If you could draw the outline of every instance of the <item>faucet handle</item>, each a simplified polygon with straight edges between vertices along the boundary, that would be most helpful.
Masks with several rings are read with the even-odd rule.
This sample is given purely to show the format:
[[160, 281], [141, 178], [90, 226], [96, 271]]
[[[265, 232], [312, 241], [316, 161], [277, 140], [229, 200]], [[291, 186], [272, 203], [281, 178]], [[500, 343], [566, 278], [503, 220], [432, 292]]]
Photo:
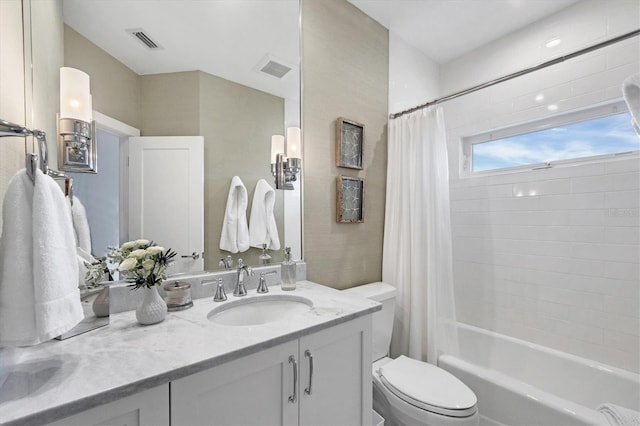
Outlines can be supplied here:
[[268, 288], [266, 284], [266, 281], [265, 276], [268, 275], [276, 274], [277, 273], [275, 270], [267, 273], [266, 272], [262, 272], [260, 273], [259, 284], [257, 288], [257, 293], [268, 293]]
[[214, 296], [214, 302], [220, 302], [225, 301], [228, 299], [227, 298], [223, 283], [223, 279], [219, 278], [218, 280], [216, 292]]

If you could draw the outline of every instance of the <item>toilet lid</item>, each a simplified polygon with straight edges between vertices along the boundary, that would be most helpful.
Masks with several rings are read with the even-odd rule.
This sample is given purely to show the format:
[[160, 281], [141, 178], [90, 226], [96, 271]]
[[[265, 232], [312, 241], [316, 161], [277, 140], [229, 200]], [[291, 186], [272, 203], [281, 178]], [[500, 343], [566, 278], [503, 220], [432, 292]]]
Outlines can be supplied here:
[[475, 394], [464, 383], [448, 372], [436, 366], [406, 357], [401, 356], [379, 368], [380, 379], [386, 387], [398, 397], [409, 403], [425, 410], [442, 414], [459, 417], [468, 416], [475, 412], [477, 400]]

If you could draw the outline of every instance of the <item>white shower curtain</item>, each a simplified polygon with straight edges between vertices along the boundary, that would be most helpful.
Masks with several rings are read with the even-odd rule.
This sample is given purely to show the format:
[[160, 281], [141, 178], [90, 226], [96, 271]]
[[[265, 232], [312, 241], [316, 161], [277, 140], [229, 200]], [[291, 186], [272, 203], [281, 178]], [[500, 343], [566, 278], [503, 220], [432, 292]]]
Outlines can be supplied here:
[[388, 150], [386, 205], [383, 256], [383, 280], [397, 287], [396, 311], [391, 349], [392, 356], [405, 355], [435, 364], [440, 353], [457, 353], [457, 335], [453, 289], [452, 250], [449, 196], [449, 179], [445, 129], [442, 109], [438, 106], [432, 106], [413, 113], [390, 120]]

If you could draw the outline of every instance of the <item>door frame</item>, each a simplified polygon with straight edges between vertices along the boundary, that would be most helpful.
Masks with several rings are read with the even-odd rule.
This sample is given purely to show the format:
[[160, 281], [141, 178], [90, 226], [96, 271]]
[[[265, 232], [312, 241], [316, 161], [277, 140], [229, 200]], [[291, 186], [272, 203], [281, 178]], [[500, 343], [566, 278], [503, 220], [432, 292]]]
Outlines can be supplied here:
[[129, 227], [128, 223], [129, 209], [129, 182], [128, 161], [129, 137], [136, 136], [140, 136], [140, 130], [125, 123], [108, 116], [97, 111], [93, 111], [93, 117], [97, 128], [118, 136], [119, 140], [120, 167], [119, 212], [120, 239], [119, 243], [121, 244], [129, 240]]

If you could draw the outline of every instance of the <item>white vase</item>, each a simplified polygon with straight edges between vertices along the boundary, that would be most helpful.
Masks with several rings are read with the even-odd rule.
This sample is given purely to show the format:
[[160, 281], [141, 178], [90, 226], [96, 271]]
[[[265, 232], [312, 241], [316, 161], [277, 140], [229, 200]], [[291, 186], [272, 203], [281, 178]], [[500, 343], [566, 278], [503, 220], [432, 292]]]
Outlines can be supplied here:
[[167, 312], [167, 306], [163, 298], [159, 294], [156, 286], [149, 288], [143, 286], [144, 296], [142, 301], [136, 310], [136, 318], [140, 324], [147, 325], [158, 323], [164, 320]]

